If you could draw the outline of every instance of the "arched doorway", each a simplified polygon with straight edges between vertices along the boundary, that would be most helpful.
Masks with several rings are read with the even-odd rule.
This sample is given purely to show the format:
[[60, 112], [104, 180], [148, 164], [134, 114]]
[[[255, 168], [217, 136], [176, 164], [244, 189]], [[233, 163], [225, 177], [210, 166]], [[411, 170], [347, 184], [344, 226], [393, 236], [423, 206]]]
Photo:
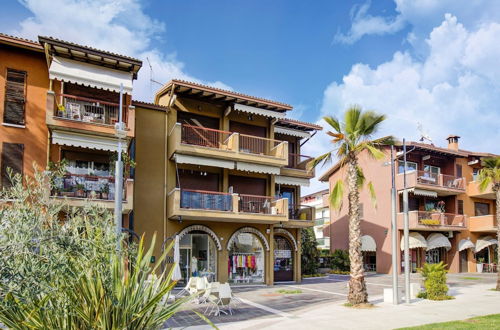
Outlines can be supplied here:
[[228, 242], [228, 250], [229, 254], [228, 263], [228, 282], [238, 284], [261, 284], [265, 282], [265, 251], [270, 249], [268, 243], [263, 235], [257, 229], [250, 227], [245, 227], [240, 229], [233, 234]]
[[274, 235], [274, 282], [285, 281], [293, 281], [294, 279], [293, 250], [292, 245], [289, 240], [285, 237], [281, 235]]

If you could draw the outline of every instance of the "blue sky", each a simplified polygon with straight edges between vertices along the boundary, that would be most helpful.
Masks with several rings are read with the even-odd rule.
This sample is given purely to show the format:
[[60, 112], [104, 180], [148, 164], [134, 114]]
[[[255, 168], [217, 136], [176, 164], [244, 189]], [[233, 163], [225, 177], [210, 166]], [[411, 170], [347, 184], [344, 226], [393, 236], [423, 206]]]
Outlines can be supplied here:
[[[268, 0], [240, 1], [194, 0], [190, 1], [92, 0], [10, 0], [3, 3], [0, 31], [33, 39], [38, 35], [48, 35], [140, 58], [145, 62], [135, 86], [134, 98], [149, 99], [157, 85], [150, 86], [147, 58], [152, 62], [154, 79], [163, 83], [173, 78], [180, 78], [289, 103], [296, 107], [292, 117], [306, 121], [322, 123], [321, 117], [325, 115], [339, 116], [345, 108], [355, 103], [388, 115], [388, 119], [379, 133], [418, 139], [421, 133], [418, 126], [440, 146], [445, 146], [445, 137], [451, 133], [461, 135], [462, 148], [500, 153], [500, 65], [500, 1], [492, 0], [442, 0], [316, 1]], [[314, 156], [328, 150], [328, 140], [325, 134], [320, 134], [306, 145], [304, 152]], [[315, 182], [309, 192], [321, 186]]]

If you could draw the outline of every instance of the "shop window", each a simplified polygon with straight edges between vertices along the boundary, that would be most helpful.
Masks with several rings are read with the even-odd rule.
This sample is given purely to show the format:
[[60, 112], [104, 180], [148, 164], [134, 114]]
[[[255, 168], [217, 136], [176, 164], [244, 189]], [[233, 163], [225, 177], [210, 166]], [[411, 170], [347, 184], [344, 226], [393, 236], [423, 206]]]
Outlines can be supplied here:
[[11, 69], [7, 69], [7, 74], [5, 88], [4, 115], [3, 119], [4, 123], [19, 125], [25, 125], [26, 86], [26, 72]]
[[1, 181], [2, 187], [10, 187], [11, 185], [8, 168], [12, 169], [12, 175], [19, 174], [23, 175], [23, 164], [24, 146], [23, 144], [9, 143], [2, 143], [1, 168]]
[[489, 209], [489, 204], [487, 203], [476, 202], [474, 203], [475, 209], [475, 216], [481, 216], [488, 215], [490, 214]]
[[229, 282], [234, 283], [242, 283], [253, 284], [264, 283], [265, 268], [264, 267], [265, 260], [264, 251], [262, 244], [256, 235], [251, 233], [240, 233], [233, 242], [229, 252], [228, 268], [229, 272]]
[[183, 281], [187, 282], [191, 276], [202, 277], [206, 277], [211, 282], [216, 281], [216, 272], [217, 266], [216, 262], [217, 254], [217, 250], [213, 239], [207, 234], [203, 232], [194, 232], [184, 235], [180, 241], [180, 265]]

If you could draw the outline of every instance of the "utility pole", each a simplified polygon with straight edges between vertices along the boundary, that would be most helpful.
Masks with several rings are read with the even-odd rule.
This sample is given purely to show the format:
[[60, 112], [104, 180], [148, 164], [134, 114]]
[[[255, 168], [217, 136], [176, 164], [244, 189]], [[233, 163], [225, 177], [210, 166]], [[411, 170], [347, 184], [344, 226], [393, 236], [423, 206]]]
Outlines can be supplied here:
[[115, 135], [118, 139], [117, 154], [117, 160], [115, 164], [115, 206], [114, 210], [115, 224], [115, 228], [117, 236], [117, 251], [119, 251], [121, 247], [122, 214], [123, 192], [123, 177], [122, 148], [122, 139], [126, 137], [126, 133], [123, 121], [123, 84], [120, 84], [120, 91], [119, 108], [118, 112], [119, 120], [115, 125]]
[[404, 260], [405, 282], [405, 296], [406, 304], [410, 304], [410, 271], [409, 248], [409, 220], [408, 199], [408, 195], [406, 175], [407, 165], [407, 156], [406, 143], [404, 138], [403, 141], [403, 152], [404, 160], [403, 179], [404, 183], [403, 188], [403, 201], [404, 223]]
[[397, 256], [398, 250], [397, 241], [398, 233], [396, 213], [396, 197], [395, 174], [395, 168], [394, 147], [395, 146], [391, 145], [391, 177], [392, 181], [391, 190], [391, 222], [392, 254], [392, 274], [393, 304], [399, 304], [398, 275], [398, 268]]

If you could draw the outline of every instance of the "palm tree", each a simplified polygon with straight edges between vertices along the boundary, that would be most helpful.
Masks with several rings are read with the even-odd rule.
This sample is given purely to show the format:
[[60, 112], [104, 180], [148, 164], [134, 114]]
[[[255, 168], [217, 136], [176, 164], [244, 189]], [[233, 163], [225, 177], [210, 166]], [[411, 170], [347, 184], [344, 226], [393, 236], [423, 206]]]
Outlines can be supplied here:
[[[372, 136], [378, 129], [386, 117], [371, 111], [364, 111], [358, 106], [352, 106], [345, 111], [343, 123], [334, 117], [328, 116], [323, 118], [334, 130], [326, 133], [332, 137], [333, 150], [322, 155], [311, 161], [310, 166], [315, 167], [321, 163], [330, 162], [333, 154], [339, 158], [341, 167], [347, 164], [347, 175], [346, 180], [348, 191], [349, 242], [350, 275], [348, 301], [352, 306], [368, 302], [368, 296], [365, 283], [361, 247], [361, 238], [359, 204], [359, 192], [366, 181], [362, 170], [358, 165], [358, 155], [365, 150], [376, 159], [382, 159], [385, 155], [380, 149], [382, 145], [391, 145], [395, 140], [392, 136], [371, 140]], [[330, 203], [333, 209], [341, 209], [344, 189], [344, 180], [337, 180], [330, 194]], [[376, 203], [374, 188], [370, 181], [368, 186], [372, 201]]]
[[[481, 192], [485, 191], [491, 184], [492, 190], [495, 194], [496, 198], [496, 209], [497, 231], [497, 239], [500, 243], [500, 157], [494, 157], [490, 158], [483, 158], [482, 163], [483, 168], [479, 171], [479, 188]], [[500, 291], [500, 270], [498, 270], [498, 275], [496, 289], [498, 291]], [[497, 258], [500, 263], [500, 247], [497, 247]]]

